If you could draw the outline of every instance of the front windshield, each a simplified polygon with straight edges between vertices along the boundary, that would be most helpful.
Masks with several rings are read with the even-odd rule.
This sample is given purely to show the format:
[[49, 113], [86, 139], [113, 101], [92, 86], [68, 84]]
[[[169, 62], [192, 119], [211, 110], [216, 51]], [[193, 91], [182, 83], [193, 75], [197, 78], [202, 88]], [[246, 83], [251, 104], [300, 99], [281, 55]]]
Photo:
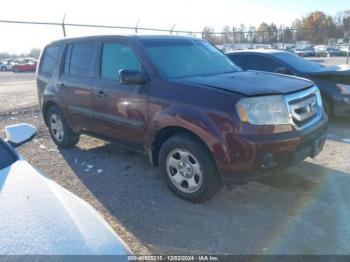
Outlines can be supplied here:
[[141, 41], [146, 50], [147, 53], [151, 60], [160, 71], [168, 78], [178, 78], [194, 76], [203, 76], [220, 74], [240, 71], [240, 69], [236, 66], [222, 53], [208, 42], [202, 40], [182, 39], [142, 39]]
[[295, 54], [287, 52], [277, 52], [279, 53], [274, 53], [273, 56], [274, 56], [293, 68], [298, 71], [307, 73], [309, 72], [313, 72], [318, 71], [321, 67], [322, 66], [312, 62], [311, 62]]

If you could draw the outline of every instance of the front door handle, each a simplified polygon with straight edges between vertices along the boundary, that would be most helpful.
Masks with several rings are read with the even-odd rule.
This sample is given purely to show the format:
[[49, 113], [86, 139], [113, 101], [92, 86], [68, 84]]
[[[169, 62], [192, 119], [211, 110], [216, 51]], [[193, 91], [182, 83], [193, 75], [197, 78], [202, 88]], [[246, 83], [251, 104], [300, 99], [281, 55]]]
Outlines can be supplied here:
[[105, 97], [108, 95], [102, 90], [98, 91], [96, 93], [97, 96], [103, 98], [101, 97]]

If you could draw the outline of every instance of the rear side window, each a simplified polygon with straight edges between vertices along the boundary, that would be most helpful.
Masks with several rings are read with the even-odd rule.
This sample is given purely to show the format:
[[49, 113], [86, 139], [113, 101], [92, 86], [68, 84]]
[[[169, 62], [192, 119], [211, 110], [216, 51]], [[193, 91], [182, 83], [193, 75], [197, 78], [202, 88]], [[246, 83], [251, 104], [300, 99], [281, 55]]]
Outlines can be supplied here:
[[233, 54], [229, 55], [228, 55], [232, 62], [236, 65], [242, 68], [243, 59], [243, 55], [238, 54], [232, 55]]
[[86, 42], [87, 43], [81, 43], [69, 44], [66, 50], [64, 68], [64, 73], [72, 76], [83, 77], [90, 77], [93, 75], [94, 61], [96, 45], [94, 43], [90, 43]]
[[41, 60], [40, 72], [43, 73], [50, 74], [50, 76], [53, 72], [55, 68], [58, 63], [60, 47], [60, 46], [55, 45], [57, 46], [50, 46], [45, 49], [43, 56]]
[[282, 65], [269, 58], [263, 56], [255, 55], [248, 55], [246, 56], [245, 69], [250, 70], [256, 70], [263, 71], [272, 72], [278, 68], [282, 67]]
[[101, 78], [108, 80], [119, 80], [119, 74], [118, 72], [122, 69], [132, 70], [136, 70], [141, 71], [142, 67], [138, 59], [130, 47], [124, 44], [114, 43], [103, 43], [101, 66]]

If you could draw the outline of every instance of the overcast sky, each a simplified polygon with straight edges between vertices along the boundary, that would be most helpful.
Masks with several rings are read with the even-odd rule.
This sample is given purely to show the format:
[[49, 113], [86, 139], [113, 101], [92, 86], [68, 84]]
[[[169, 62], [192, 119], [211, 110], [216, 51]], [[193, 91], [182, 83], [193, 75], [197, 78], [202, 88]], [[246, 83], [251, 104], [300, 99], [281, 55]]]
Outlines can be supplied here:
[[[207, 25], [211, 26], [220, 31], [224, 25], [237, 26], [241, 24], [258, 26], [262, 22], [290, 25], [294, 19], [314, 10], [321, 10], [333, 16], [340, 10], [350, 9], [349, 0], [253, 0], [170, 0], [109, 0], [87, 1], [61, 0], [2, 0], [0, 8], [0, 20], [23, 20], [58, 22], [62, 21], [63, 16], [66, 12], [66, 23], [83, 23], [128, 26], [134, 26], [139, 18], [141, 27], [170, 28], [176, 23], [176, 29], [200, 31]], [[61, 27], [54, 26], [12, 25], [0, 23], [0, 51], [19, 52], [26, 52], [35, 46], [41, 48], [47, 43], [63, 36]], [[99, 34], [129, 34], [135, 32], [126, 30], [111, 30], [72, 28], [67, 28], [67, 36], [73, 36]]]

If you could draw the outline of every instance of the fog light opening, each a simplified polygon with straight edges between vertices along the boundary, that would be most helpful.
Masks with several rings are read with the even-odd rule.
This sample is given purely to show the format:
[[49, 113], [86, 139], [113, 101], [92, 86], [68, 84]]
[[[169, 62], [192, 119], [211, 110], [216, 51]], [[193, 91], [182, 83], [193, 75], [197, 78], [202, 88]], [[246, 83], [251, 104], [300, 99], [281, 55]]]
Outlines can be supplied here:
[[278, 165], [275, 161], [274, 159], [274, 155], [272, 153], [268, 153], [266, 154], [265, 154], [262, 160], [262, 168], [270, 168], [274, 167]]

